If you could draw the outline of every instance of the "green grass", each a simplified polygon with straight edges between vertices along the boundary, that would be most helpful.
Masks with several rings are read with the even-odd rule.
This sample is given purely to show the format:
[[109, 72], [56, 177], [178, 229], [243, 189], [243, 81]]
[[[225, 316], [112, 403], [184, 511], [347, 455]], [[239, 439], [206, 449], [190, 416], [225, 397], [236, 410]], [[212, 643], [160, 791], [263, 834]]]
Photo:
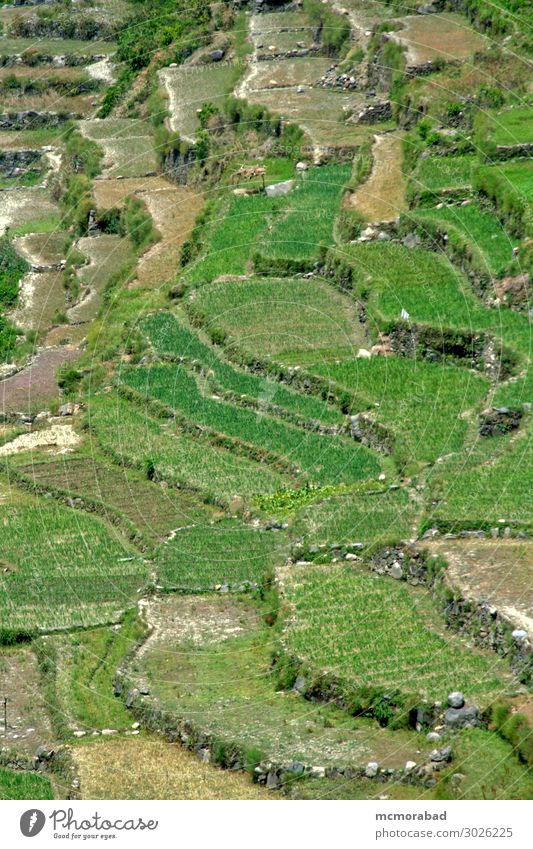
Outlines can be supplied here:
[[260, 236], [266, 228], [269, 216], [282, 205], [280, 199], [270, 198], [263, 194], [259, 194], [246, 197], [231, 195], [228, 206], [222, 208], [222, 214], [209, 225], [207, 233], [207, 249], [201, 259], [187, 268], [186, 276], [192, 283], [209, 282], [221, 275], [226, 274], [242, 275], [246, 272], [249, 260]]
[[478, 440], [461, 453], [451, 457], [442, 465], [435, 468], [428, 479], [427, 509], [426, 526], [437, 525], [447, 531], [475, 528], [489, 529], [496, 526], [525, 530], [530, 534], [533, 530], [532, 516], [533, 504], [531, 485], [533, 473], [533, 455], [531, 451], [531, 432], [526, 430], [519, 438], [510, 441], [504, 437]]
[[419, 160], [417, 167], [412, 177], [413, 188], [417, 195], [423, 196], [426, 192], [431, 195], [436, 194], [444, 190], [465, 189], [471, 186], [471, 175], [472, 167], [478, 161], [474, 155], [460, 155], [456, 156], [430, 156]]
[[90, 56], [97, 54], [109, 54], [115, 52], [116, 46], [113, 42], [69, 40], [46, 38], [39, 39], [31, 38], [8, 38], [0, 39], [0, 56], [11, 56], [28, 52], [49, 56], [77, 55]]
[[[118, 667], [135, 647], [136, 641], [143, 637], [145, 629], [137, 617], [137, 610], [127, 612], [118, 626], [92, 629], [52, 638], [53, 651], [50, 656], [56, 659], [56, 692], [62, 712], [72, 725], [81, 730], [88, 730], [108, 728], [122, 730], [131, 727], [132, 720], [131, 713], [125, 708], [123, 700], [113, 695], [113, 681]], [[46, 657], [49, 642], [41, 649]]]
[[509, 236], [495, 215], [481, 208], [475, 202], [469, 205], [417, 210], [413, 217], [415, 221], [423, 226], [427, 224], [430, 234], [436, 228], [458, 238], [460, 243], [465, 244], [470, 252], [479, 255], [480, 264], [483, 271], [492, 275], [499, 275], [513, 259], [513, 248], [518, 244], [517, 240]]
[[330, 165], [319, 168], [313, 168], [308, 171], [303, 182], [299, 182], [289, 195], [279, 198], [271, 198], [263, 194], [247, 196], [231, 196], [227, 206], [222, 206], [222, 215], [211, 223], [208, 229], [207, 248], [204, 256], [187, 270], [187, 278], [193, 283], [210, 281], [223, 274], [241, 275], [245, 273], [252, 256], [257, 251], [268, 259], [310, 261], [318, 258], [319, 244], [332, 244], [333, 221], [338, 210], [341, 189], [350, 176], [350, 166]]
[[281, 280], [263, 279], [223, 282], [200, 288], [187, 302], [187, 307], [194, 319], [203, 322], [210, 333], [220, 331], [228, 336], [227, 351], [230, 356], [233, 344], [250, 358], [270, 358], [287, 365], [294, 365], [354, 356], [360, 347], [367, 345], [355, 306], [351, 300], [322, 281], [285, 278]]
[[533, 142], [533, 126], [531, 105], [496, 111], [492, 111], [487, 115], [491, 141], [497, 145], [511, 145], [524, 144]]
[[275, 560], [282, 558], [286, 544], [285, 533], [258, 530], [233, 519], [225, 519], [215, 523], [194, 527], [184, 527], [177, 532], [174, 538], [163, 544], [155, 555], [157, 583], [165, 589], [176, 589], [189, 592], [204, 592], [225, 584], [230, 588], [238, 588], [245, 582], [261, 585], [272, 570]]
[[282, 638], [290, 654], [301, 659], [315, 671], [329, 671], [338, 678], [343, 688], [362, 690], [366, 688], [387, 693], [395, 689], [405, 696], [411, 694], [432, 700], [443, 699], [450, 690], [463, 690], [471, 699], [486, 703], [505, 688], [502, 677], [504, 668], [501, 661], [466, 648], [461, 639], [449, 632], [439, 633], [440, 617], [427, 592], [367, 571], [331, 565], [294, 567], [285, 583], [285, 593], [291, 614]]
[[310, 366], [309, 370], [320, 375], [349, 393], [353, 412], [366, 411], [368, 416], [390, 429], [395, 438], [393, 454], [398, 461], [404, 463], [415, 460], [430, 462], [443, 454], [460, 449], [465, 438], [468, 422], [464, 415], [476, 410], [489, 387], [488, 380], [470, 371], [455, 366], [446, 366], [417, 359], [413, 360], [399, 357], [376, 357], [371, 360], [350, 359], [335, 363]]
[[266, 467], [226, 450], [215, 447], [206, 439], [174, 431], [170, 424], [166, 426], [152, 419], [136, 406], [118, 397], [111, 399], [107, 396], [91, 398], [90, 406], [90, 424], [100, 445], [117, 463], [145, 470], [151, 467], [154, 475], [175, 485], [190, 487], [200, 491], [203, 495], [227, 503], [237, 495], [248, 498], [258, 494], [269, 494], [289, 484], [290, 479]]
[[157, 353], [173, 355], [191, 361], [196, 361], [209, 371], [210, 380], [216, 389], [238, 397], [242, 401], [254, 403], [262, 409], [275, 411], [279, 407], [282, 413], [310, 420], [317, 420], [327, 424], [340, 424], [343, 420], [342, 414], [318, 398], [293, 391], [281, 384], [241, 370], [222, 360], [217, 351], [202, 342], [196, 332], [167, 312], [162, 312], [150, 316], [143, 320], [140, 326]]
[[472, 292], [464, 275], [455, 269], [445, 256], [422, 250], [411, 250], [398, 244], [371, 244], [367, 245], [349, 245], [334, 253], [335, 257], [352, 266], [355, 280], [354, 293], [368, 298], [368, 308], [371, 313], [375, 311], [377, 320], [400, 321], [402, 308], [407, 311], [411, 321], [430, 325], [437, 329], [445, 328], [494, 334], [505, 346], [526, 355], [529, 349], [530, 326], [525, 316], [504, 308], [497, 310], [486, 308]]
[[48, 778], [39, 774], [26, 771], [16, 771], [0, 767], [0, 799], [7, 800], [50, 800], [54, 799], [54, 795], [52, 785]]
[[289, 194], [283, 211], [275, 217], [272, 229], [264, 235], [259, 245], [259, 252], [269, 259], [310, 260], [317, 259], [317, 245], [330, 245], [333, 241], [333, 224], [338, 208], [342, 188], [351, 176], [351, 165], [331, 165], [326, 168], [312, 169], [306, 173], [303, 183]]
[[189, 421], [244, 442], [270, 454], [275, 468], [279, 460], [284, 467], [288, 462], [313, 481], [323, 483], [353, 482], [379, 474], [380, 466], [369, 450], [346, 438], [317, 434], [311, 431], [298, 428], [252, 410], [214, 399], [201, 393], [197, 380], [182, 367], [171, 365], [155, 365], [149, 368], [141, 367], [124, 371], [120, 376], [123, 381], [145, 397], [152, 397], [175, 410]]
[[113, 522], [118, 518], [125, 521], [126, 529], [149, 542], [157, 542], [179, 526], [209, 521], [213, 513], [190, 493], [184, 492], [149, 481], [140, 474], [100, 462], [93, 456], [73, 456], [45, 462], [33, 462], [27, 465], [27, 454], [16, 459], [16, 472], [30, 485], [49, 491], [60, 496], [81, 497], [90, 511], [96, 506]]
[[62, 230], [63, 223], [59, 215], [49, 215], [49, 217], [32, 219], [24, 224], [10, 228], [10, 236], [20, 236], [29, 234], [46, 233], [54, 233], [58, 230]]
[[0, 507], [0, 522], [2, 526], [2, 559], [4, 567], [0, 581], [0, 606], [3, 610], [2, 627], [8, 630], [36, 632], [68, 627], [87, 626], [116, 620], [119, 612], [135, 604], [138, 590], [145, 584], [147, 570], [138, 553], [116, 537], [111, 528], [98, 519], [43, 500], [27, 498], [14, 505]]
[[399, 540], [411, 537], [414, 521], [419, 508], [404, 490], [399, 489], [375, 494], [352, 494], [336, 495], [314, 504], [309, 505], [298, 512], [291, 525], [291, 538], [302, 539], [304, 546], [327, 544], [332, 546], [360, 542], [366, 545], [387, 543], [391, 540]]

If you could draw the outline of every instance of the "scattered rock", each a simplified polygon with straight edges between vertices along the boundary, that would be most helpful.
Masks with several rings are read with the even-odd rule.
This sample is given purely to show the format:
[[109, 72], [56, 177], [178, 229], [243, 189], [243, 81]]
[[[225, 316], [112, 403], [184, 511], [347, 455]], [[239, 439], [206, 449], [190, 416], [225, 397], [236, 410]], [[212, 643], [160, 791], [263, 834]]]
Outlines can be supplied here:
[[445, 746], [447, 747], [433, 749], [429, 754], [429, 757], [432, 762], [444, 763], [450, 761], [452, 758], [452, 748], [449, 746]]
[[453, 691], [448, 696], [448, 706], [452, 708], [458, 709], [463, 707], [465, 703], [465, 698], [462, 692], [458, 691]]
[[445, 713], [445, 723], [447, 727], [454, 728], [473, 727], [481, 724], [479, 709], [474, 705], [458, 709], [452, 708], [448, 708]]

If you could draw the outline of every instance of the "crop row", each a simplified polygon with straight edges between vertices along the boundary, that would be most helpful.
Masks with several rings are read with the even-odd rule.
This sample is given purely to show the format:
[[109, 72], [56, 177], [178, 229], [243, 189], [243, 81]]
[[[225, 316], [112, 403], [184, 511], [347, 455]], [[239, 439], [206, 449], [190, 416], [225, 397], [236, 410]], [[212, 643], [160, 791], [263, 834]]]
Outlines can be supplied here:
[[427, 626], [426, 616], [439, 617], [426, 594], [419, 596], [412, 587], [372, 573], [344, 567], [334, 569], [330, 566], [297, 567], [285, 583], [285, 595], [292, 611], [286, 627], [284, 640], [291, 654], [305, 661], [317, 670], [328, 670], [348, 686], [377, 688], [390, 693], [396, 688], [405, 694], [414, 694], [430, 699], [442, 699], [449, 690], [464, 690], [473, 698], [486, 702], [505, 689], [501, 661], [466, 648], [460, 639], [449, 633], [441, 636], [436, 627]]
[[368, 449], [342, 437], [323, 435], [297, 428], [289, 424], [243, 407], [239, 407], [201, 394], [196, 379], [182, 367], [170, 365], [160, 366], [156, 365], [150, 368], [141, 367], [125, 370], [121, 377], [125, 383], [146, 397], [152, 397], [177, 411], [189, 421], [257, 447], [295, 465], [298, 470], [315, 482], [325, 483], [352, 482], [377, 475], [380, 469], [379, 464]]
[[147, 336], [157, 353], [171, 355], [200, 363], [202, 368], [209, 369], [215, 388], [234, 394], [241, 399], [245, 397], [265, 409], [280, 407], [284, 411], [302, 418], [317, 420], [325, 424], [340, 424], [344, 418], [337, 410], [313, 396], [300, 394], [287, 388], [281, 384], [241, 370], [222, 360], [214, 350], [200, 340], [197, 334], [167, 311], [147, 316], [140, 327]]
[[163, 479], [174, 485], [189, 487], [200, 491], [204, 497], [227, 503], [235, 496], [251, 497], [255, 495], [272, 493], [290, 484], [290, 480], [274, 470], [224, 449], [216, 447], [207, 439], [175, 431], [170, 424], [166, 426], [157, 422], [131, 403], [119, 397], [112, 400], [107, 396], [92, 398], [90, 408], [90, 425], [101, 447], [119, 464], [138, 468], [147, 472], [153, 477]]

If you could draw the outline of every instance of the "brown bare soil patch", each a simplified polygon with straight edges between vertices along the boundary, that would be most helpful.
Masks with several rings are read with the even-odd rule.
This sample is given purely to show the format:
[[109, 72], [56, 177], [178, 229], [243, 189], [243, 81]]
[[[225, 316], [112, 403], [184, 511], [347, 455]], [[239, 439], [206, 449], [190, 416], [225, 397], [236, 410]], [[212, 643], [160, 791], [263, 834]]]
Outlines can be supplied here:
[[137, 283], [152, 288], [168, 281], [174, 276], [179, 266], [180, 249], [192, 230], [195, 220], [203, 205], [203, 196], [191, 190], [167, 183], [167, 187], [159, 189], [147, 189], [137, 194], [144, 200], [162, 239], [141, 257], [137, 270]]
[[[41, 692], [40, 678], [36, 658], [31, 649], [27, 647], [0, 650], [0, 696], [8, 698], [7, 711], [8, 727], [6, 732], [3, 722], [3, 701], [0, 717], [0, 747], [13, 748], [28, 757], [33, 756], [38, 745], [51, 745], [53, 739], [44, 699]], [[0, 561], [0, 569], [7, 568]]]
[[497, 608], [515, 624], [533, 634], [533, 545], [525, 541], [494, 539], [496, 540], [465, 540], [443, 540], [430, 543], [426, 546], [429, 550], [446, 558], [451, 582], [459, 587], [468, 595], [478, 600], [486, 600]]
[[435, 15], [418, 15], [405, 17], [400, 21], [405, 25], [401, 31], [390, 34], [392, 38], [407, 47], [407, 64], [416, 65], [439, 58], [447, 61], [464, 60], [472, 57], [475, 52], [483, 49], [487, 44], [487, 39], [471, 28], [465, 17], [453, 13]]
[[181, 246], [188, 237], [204, 202], [202, 195], [187, 188], [178, 186], [163, 177], [156, 176], [147, 178], [111, 179], [96, 180], [94, 184], [94, 195], [97, 206], [104, 209], [123, 205], [128, 197], [134, 196], [143, 200], [151, 214], [154, 224], [161, 237], [160, 241], [144, 254], [138, 265], [136, 283], [145, 286], [154, 287], [170, 280], [175, 274], [178, 267]]
[[18, 302], [16, 308], [10, 316], [15, 324], [25, 330], [34, 330], [38, 331], [47, 330], [53, 323], [57, 312], [63, 312], [66, 304], [61, 271], [53, 271], [35, 272], [29, 271], [22, 279], [20, 283]]
[[274, 799], [278, 795], [253, 784], [248, 776], [242, 773], [224, 771], [201, 761], [178, 744], [167, 743], [155, 737], [138, 737], [101, 740], [74, 747], [72, 754], [78, 768], [83, 799]]
[[88, 263], [78, 269], [77, 274], [80, 284], [80, 295], [77, 303], [67, 313], [70, 322], [74, 324], [87, 323], [95, 318], [101, 305], [104, 290], [111, 277], [122, 268], [131, 255], [131, 246], [128, 240], [112, 234], [100, 234], [95, 236], [80, 238], [75, 246], [87, 258]]
[[78, 349], [72, 346], [44, 348], [40, 350], [33, 361], [28, 367], [0, 383], [0, 413], [5, 415], [16, 412], [28, 413], [44, 408], [48, 402], [58, 396], [58, 388], [56, 378], [56, 371], [62, 363], [76, 359], [79, 355]]
[[405, 198], [405, 180], [402, 170], [402, 157], [401, 134], [376, 135], [373, 150], [374, 164], [368, 180], [359, 187], [349, 200], [349, 204], [357, 209], [368, 223], [373, 223], [395, 219], [407, 208]]
[[33, 265], [47, 266], [52, 265], [59, 265], [64, 256], [64, 247], [68, 237], [67, 232], [57, 231], [52, 233], [38, 233], [28, 234], [14, 238], [14, 246], [19, 254], [28, 262]]

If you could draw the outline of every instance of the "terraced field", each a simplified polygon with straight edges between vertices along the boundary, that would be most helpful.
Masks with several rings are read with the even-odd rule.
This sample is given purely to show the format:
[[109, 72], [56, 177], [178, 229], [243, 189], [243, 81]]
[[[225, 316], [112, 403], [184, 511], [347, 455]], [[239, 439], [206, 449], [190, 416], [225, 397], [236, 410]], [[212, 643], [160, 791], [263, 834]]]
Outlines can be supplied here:
[[[208, 330], [221, 329], [227, 336], [227, 346], [242, 349], [249, 355], [271, 358], [289, 365], [299, 365], [318, 359], [325, 361], [354, 356], [360, 346], [365, 343], [363, 329], [358, 321], [356, 309], [350, 299], [334, 291], [325, 282], [315, 281], [311, 285], [305, 280], [284, 278], [280, 280], [257, 279], [222, 282], [201, 288], [190, 297], [189, 308], [192, 315], [202, 320]], [[265, 328], [263, 319], [266, 312], [269, 317], [269, 327]]]
[[[1, 731], [0, 798], [43, 799], [76, 795], [86, 799], [528, 799], [532, 796], [531, 479], [531, 286], [532, 197], [530, 92], [524, 24], [483, 0], [468, 5], [468, 15], [379, 0], [328, 0], [266, 10], [205, 2], [99, 0], [0, 9], [0, 670], [0, 697], [7, 697], [11, 717]], [[39, 745], [58, 754], [28, 771]]]

